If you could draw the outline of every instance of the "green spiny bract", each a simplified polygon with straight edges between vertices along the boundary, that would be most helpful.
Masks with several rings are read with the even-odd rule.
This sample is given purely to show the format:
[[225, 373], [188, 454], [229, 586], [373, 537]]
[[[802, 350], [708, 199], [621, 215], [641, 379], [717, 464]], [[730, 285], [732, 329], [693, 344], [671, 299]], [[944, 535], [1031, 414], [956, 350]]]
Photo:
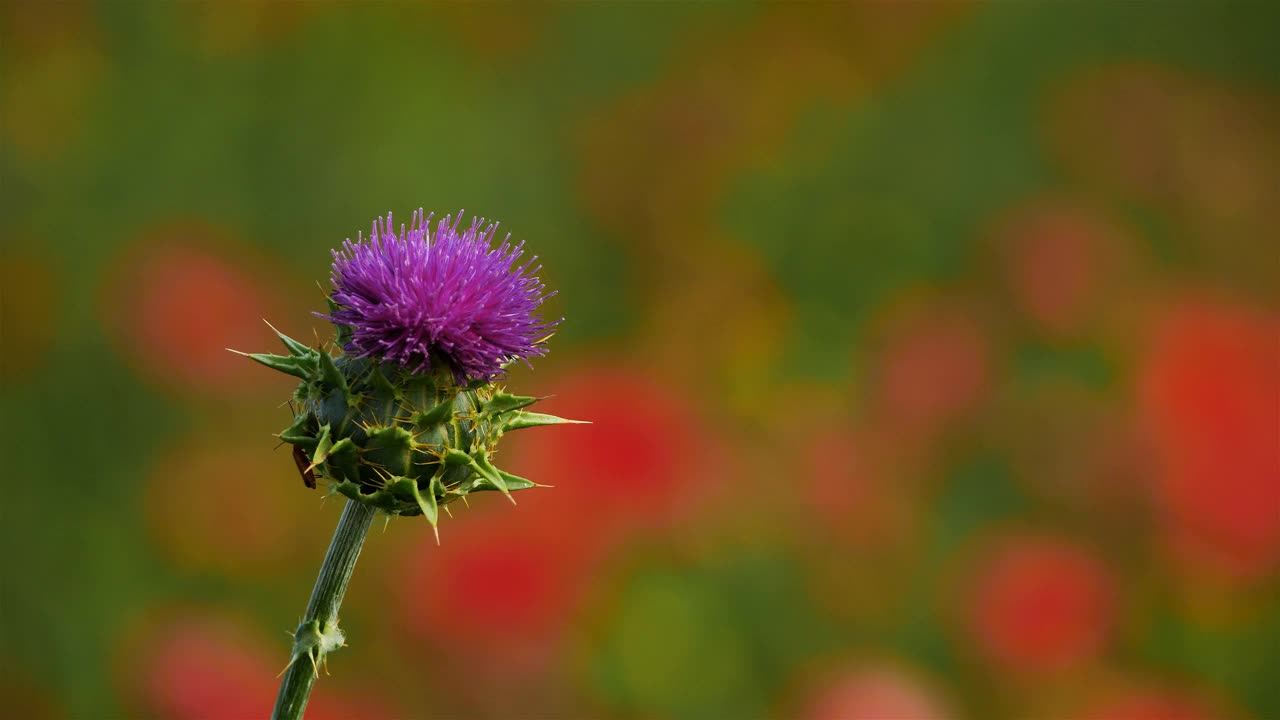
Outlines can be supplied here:
[[413, 374], [395, 365], [316, 350], [276, 331], [290, 354], [247, 354], [252, 360], [302, 380], [293, 395], [294, 422], [279, 434], [280, 439], [294, 446], [300, 457], [300, 471], [328, 479], [330, 490], [393, 515], [424, 515], [435, 528], [440, 507], [474, 492], [495, 491], [506, 494], [540, 485], [496, 468], [491, 458], [504, 432], [536, 426], [578, 422], [526, 410], [537, 398], [509, 394], [490, 383], [476, 382], [460, 387], [443, 362], [434, 373]]

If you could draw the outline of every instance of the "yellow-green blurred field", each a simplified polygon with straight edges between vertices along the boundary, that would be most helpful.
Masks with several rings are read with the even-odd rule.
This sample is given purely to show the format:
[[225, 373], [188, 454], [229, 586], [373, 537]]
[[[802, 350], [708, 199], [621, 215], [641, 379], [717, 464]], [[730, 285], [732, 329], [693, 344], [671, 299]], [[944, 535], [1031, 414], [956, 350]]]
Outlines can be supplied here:
[[656, 3], [5, 2], [0, 10], [0, 393], [5, 486], [0, 591], [0, 714], [14, 718], [250, 718], [267, 716], [295, 627], [342, 502], [306, 488], [272, 434], [288, 424], [291, 383], [223, 349], [274, 350], [264, 317], [291, 335], [323, 341], [329, 250], [382, 214], [425, 208], [493, 216], [542, 258], [552, 314], [566, 318], [547, 359], [512, 373], [510, 386], [592, 426], [545, 429], [504, 443], [503, 467], [556, 488], [521, 494], [519, 507], [487, 497], [442, 523], [440, 548], [424, 520], [398, 519], [371, 535], [341, 615], [350, 646], [333, 656], [307, 718], [1272, 720], [1280, 715], [1280, 112], [1279, 3]]

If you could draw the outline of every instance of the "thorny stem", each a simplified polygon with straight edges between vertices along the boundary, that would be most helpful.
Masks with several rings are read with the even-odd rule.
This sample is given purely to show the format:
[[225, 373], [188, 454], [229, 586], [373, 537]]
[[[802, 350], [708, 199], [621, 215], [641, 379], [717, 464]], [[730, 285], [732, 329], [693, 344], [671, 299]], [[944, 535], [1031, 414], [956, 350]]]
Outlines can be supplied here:
[[338, 612], [375, 512], [373, 508], [362, 503], [348, 500], [339, 521], [321, 568], [303, 619], [294, 635], [295, 640], [290, 664], [286, 669], [272, 716], [272, 720], [299, 720], [303, 717], [312, 687], [318, 675], [318, 668], [327, 653], [343, 645], [343, 636], [338, 627]]

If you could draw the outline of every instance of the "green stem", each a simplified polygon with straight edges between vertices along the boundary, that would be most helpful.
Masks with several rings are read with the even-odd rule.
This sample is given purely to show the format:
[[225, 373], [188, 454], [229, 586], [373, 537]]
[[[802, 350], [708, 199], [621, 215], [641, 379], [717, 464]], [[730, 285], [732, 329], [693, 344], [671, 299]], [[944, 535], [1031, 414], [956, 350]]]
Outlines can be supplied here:
[[292, 658], [281, 685], [272, 716], [273, 720], [300, 720], [303, 716], [312, 687], [318, 675], [318, 668], [327, 653], [342, 645], [342, 635], [338, 627], [338, 612], [375, 512], [370, 506], [349, 500], [343, 511], [325, 557], [304, 617], [296, 632]]

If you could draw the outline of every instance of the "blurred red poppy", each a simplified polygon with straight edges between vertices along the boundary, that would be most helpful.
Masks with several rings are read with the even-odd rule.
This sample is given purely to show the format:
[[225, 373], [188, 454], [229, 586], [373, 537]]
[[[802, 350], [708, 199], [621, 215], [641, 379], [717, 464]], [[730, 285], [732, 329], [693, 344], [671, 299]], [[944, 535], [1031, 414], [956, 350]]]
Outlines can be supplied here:
[[699, 421], [687, 395], [659, 378], [624, 365], [600, 364], [569, 370], [560, 380], [544, 388], [552, 395], [534, 409], [570, 418], [590, 421], [592, 425], [542, 429], [512, 435], [503, 441], [503, 458], [515, 473], [556, 487], [538, 500], [554, 503], [561, 516], [547, 516], [545, 521], [561, 534], [570, 523], [579, 537], [588, 526], [597, 532], [624, 533], [631, 528], [668, 524], [699, 501], [717, 482], [723, 469], [715, 465], [721, 451], [715, 430]]
[[1242, 577], [1253, 577], [1275, 568], [1280, 556], [1280, 402], [1280, 323], [1274, 315], [1225, 302], [1187, 300], [1170, 307], [1156, 324], [1140, 373], [1142, 409], [1161, 463], [1154, 489], [1164, 512], [1173, 543], [1184, 555]]
[[992, 344], [987, 331], [977, 316], [960, 301], [933, 300], [909, 305], [894, 312], [891, 316], [871, 386], [875, 388], [874, 408], [887, 423], [886, 428], [903, 439], [927, 444], [953, 423], [976, 407], [990, 387], [993, 374]]
[[234, 259], [216, 247], [225, 243], [218, 231], [197, 222], [160, 228], [117, 258], [106, 282], [102, 304], [103, 322], [118, 349], [146, 378], [183, 393], [257, 393], [274, 384], [282, 387], [282, 398], [289, 383], [225, 349], [230, 347], [246, 351], [270, 350], [278, 344], [262, 320], [265, 316], [304, 341], [310, 341], [310, 329], [304, 335], [294, 323], [305, 313], [290, 311], [289, 288], [281, 288], [279, 276], [268, 282], [247, 259]]
[[[196, 613], [174, 616], [148, 629], [139, 649], [135, 694], [141, 709], [150, 715], [175, 720], [240, 720], [268, 715], [274, 703], [278, 687], [277, 675], [285, 660], [283, 641], [274, 652], [238, 624], [224, 617]], [[353, 702], [336, 697], [321, 681], [313, 693], [307, 709], [307, 720], [390, 717], [382, 703], [374, 701]]]
[[1016, 304], [1038, 332], [1054, 337], [1071, 336], [1080, 332], [1100, 307], [1102, 291], [1114, 274], [1121, 250], [1119, 232], [1104, 219], [1089, 211], [1059, 202], [1041, 201], [1017, 210], [1004, 221], [998, 232], [998, 242], [1005, 254], [1004, 265]]
[[590, 425], [539, 428], [512, 434], [503, 440], [498, 464], [517, 474], [555, 487], [520, 493], [516, 509], [496, 496], [472, 499], [472, 509], [454, 507], [455, 519], [442, 520], [443, 549], [431, 542], [410, 555], [407, 585], [398, 575], [390, 581], [401, 584], [409, 624], [421, 635], [466, 652], [506, 653], [517, 656], [543, 652], [577, 605], [593, 571], [606, 552], [637, 530], [672, 521], [689, 501], [706, 489], [714, 478], [703, 472], [710, 456], [688, 404], [673, 389], [624, 367], [604, 365], [580, 368], [547, 388], [555, 394], [534, 409], [594, 423]]
[[1097, 654], [1105, 644], [1112, 620], [1112, 584], [1106, 572], [1093, 557], [1081, 549], [1058, 539], [1028, 537], [1007, 539], [984, 558], [974, 580], [969, 629], [987, 658], [1013, 671], [1052, 672], [1085, 661]]
[[[566, 554], [567, 548], [548, 542], [547, 536], [524, 534], [525, 521], [496, 522], [480, 517], [477, 522], [444, 520], [442, 548], [424, 537], [421, 545], [407, 553], [408, 572], [394, 577], [407, 623], [419, 638], [447, 648], [450, 656], [478, 654], [520, 662], [544, 658], [551, 642], [579, 600], [586, 568], [583, 554]], [[537, 510], [502, 512], [505, 508], [493, 508], [499, 516], [531, 514]]]
[[818, 430], [807, 437], [806, 456], [808, 460], [805, 476], [796, 480], [808, 503], [807, 511], [811, 512], [823, 532], [857, 546], [879, 547], [901, 538], [909, 531], [910, 499], [902, 482], [886, 471], [883, 444], [866, 432], [847, 427], [835, 426]]

